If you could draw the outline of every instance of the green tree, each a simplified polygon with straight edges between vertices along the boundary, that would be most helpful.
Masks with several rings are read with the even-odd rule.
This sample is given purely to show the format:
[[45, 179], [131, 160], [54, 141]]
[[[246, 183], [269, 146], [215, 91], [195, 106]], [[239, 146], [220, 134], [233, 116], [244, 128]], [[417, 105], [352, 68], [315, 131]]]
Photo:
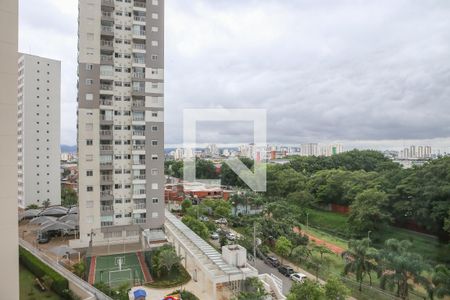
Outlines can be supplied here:
[[83, 279], [84, 279], [86, 272], [86, 267], [83, 261], [78, 263], [74, 264], [72, 268], [73, 268], [73, 273], [79, 277]]
[[289, 293], [286, 300], [325, 300], [325, 292], [322, 286], [318, 282], [309, 280], [306, 280], [302, 283], [295, 283], [293, 284]]
[[427, 278], [422, 275], [422, 272], [429, 269], [429, 267], [423, 260], [419, 254], [408, 252], [412, 245], [408, 240], [399, 241], [395, 239], [390, 239], [385, 242], [385, 248], [381, 250], [381, 264], [383, 268], [381, 272], [380, 285], [383, 289], [396, 287], [397, 296], [403, 299], [408, 299], [409, 290], [414, 288], [413, 287], [412, 283], [421, 285], [430, 291], [430, 284]]
[[375, 189], [369, 189], [357, 195], [354, 201], [350, 207], [350, 213], [348, 219], [348, 223], [350, 224], [350, 228], [359, 233], [366, 232], [370, 230], [373, 231], [379, 230], [382, 226], [391, 221], [391, 217], [386, 208], [388, 200], [386, 193]]
[[446, 296], [450, 296], [450, 269], [448, 268], [444, 265], [440, 264], [440, 265], [435, 266], [434, 271], [432, 278], [432, 282], [434, 286], [433, 291], [433, 295], [434, 295], [439, 298], [443, 298]]
[[351, 240], [349, 243], [349, 247], [348, 251], [344, 252], [343, 256], [346, 260], [346, 264], [344, 268], [344, 274], [346, 275], [352, 273], [355, 275], [356, 279], [359, 283], [359, 291], [363, 290], [362, 289], [362, 283], [366, 275], [368, 276], [371, 284], [372, 284], [371, 272], [376, 271], [378, 266], [376, 258], [378, 253], [376, 249], [370, 247], [370, 240], [366, 238], [361, 240]]
[[286, 236], [282, 236], [278, 238], [275, 244], [275, 250], [282, 258], [287, 257], [289, 256], [292, 250], [292, 242], [285, 237]]
[[214, 200], [216, 201], [216, 205], [214, 208], [214, 215], [218, 217], [229, 218], [231, 214], [231, 203], [228, 202], [223, 200]]
[[302, 262], [307, 260], [311, 257], [312, 253], [308, 246], [302, 245], [295, 247], [292, 251], [291, 255], [295, 260], [301, 264]]
[[71, 206], [79, 204], [78, 203], [78, 197], [76, 192], [71, 188], [63, 188], [61, 191], [61, 193], [62, 205], [67, 207]]
[[245, 280], [243, 286], [243, 291], [240, 292], [237, 298], [237, 300], [265, 300], [268, 294], [266, 292], [262, 283], [258, 278], [259, 277], [250, 277]]
[[166, 249], [160, 252], [159, 255], [159, 267], [165, 269], [169, 274], [171, 270], [172, 270], [174, 266], [178, 265], [181, 262], [182, 258], [178, 256], [173, 248], [169, 249]]
[[202, 238], [204, 239], [208, 239], [209, 235], [209, 231], [207, 226], [201, 221], [193, 217], [189, 216], [185, 216], [182, 218], [182, 222], [184, 223], [192, 230]]
[[345, 300], [349, 296], [351, 291], [350, 291], [340, 279], [334, 276], [328, 278], [326, 283], [324, 287], [325, 291], [325, 295], [326, 299], [341, 300]]
[[186, 213], [187, 209], [192, 207], [192, 203], [191, 200], [187, 199], [186, 199], [182, 202], [181, 207], [182, 205], [182, 212], [185, 213]]

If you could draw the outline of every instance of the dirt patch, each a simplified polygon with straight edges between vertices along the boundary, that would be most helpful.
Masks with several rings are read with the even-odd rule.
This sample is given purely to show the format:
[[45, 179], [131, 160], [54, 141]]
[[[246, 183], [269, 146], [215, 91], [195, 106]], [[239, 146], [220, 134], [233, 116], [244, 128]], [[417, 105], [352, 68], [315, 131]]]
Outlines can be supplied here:
[[346, 250], [341, 247], [331, 243], [323, 240], [314, 236], [303, 231], [298, 227], [294, 227], [293, 230], [295, 233], [302, 234], [308, 236], [308, 237], [310, 241], [314, 241], [316, 244], [321, 245], [327, 248], [334, 253], [339, 255], [343, 253]]

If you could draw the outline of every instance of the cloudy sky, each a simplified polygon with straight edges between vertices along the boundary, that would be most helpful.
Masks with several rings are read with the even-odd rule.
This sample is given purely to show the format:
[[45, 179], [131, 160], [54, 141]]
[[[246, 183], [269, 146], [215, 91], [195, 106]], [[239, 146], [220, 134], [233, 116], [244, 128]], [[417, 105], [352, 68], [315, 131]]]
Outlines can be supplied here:
[[[348, 144], [383, 145], [406, 145], [410, 143], [429, 143], [444, 148], [450, 146], [450, 46], [450, 0], [425, 1], [419, 0], [337, 1], [285, 0], [166, 0], [166, 143], [172, 145], [182, 142], [182, 108], [259, 108], [268, 110], [268, 142], [291, 144], [322, 141], [343, 141]], [[62, 60], [62, 144], [76, 144], [76, 102], [77, 0], [20, 0], [20, 51]], [[198, 135], [202, 142], [238, 143], [251, 141], [251, 123], [224, 124], [207, 124], [201, 126]]]

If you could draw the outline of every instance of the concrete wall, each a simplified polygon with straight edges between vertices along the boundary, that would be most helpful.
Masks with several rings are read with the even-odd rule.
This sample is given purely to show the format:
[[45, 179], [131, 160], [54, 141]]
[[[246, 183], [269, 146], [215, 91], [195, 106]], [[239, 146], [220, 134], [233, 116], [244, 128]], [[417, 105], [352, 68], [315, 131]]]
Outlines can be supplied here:
[[2, 238], [2, 245], [0, 259], [0, 291], [2, 299], [15, 300], [19, 300], [18, 259], [17, 196], [17, 79], [17, 63], [18, 55], [17, 51], [18, 39], [18, 4], [17, 0], [2, 0], [0, 3], [0, 86], [1, 90], [0, 97], [0, 118], [1, 122], [0, 131], [0, 138], [2, 142], [0, 145], [0, 180], [1, 184], [0, 195], [1, 210], [0, 223], [0, 235]]

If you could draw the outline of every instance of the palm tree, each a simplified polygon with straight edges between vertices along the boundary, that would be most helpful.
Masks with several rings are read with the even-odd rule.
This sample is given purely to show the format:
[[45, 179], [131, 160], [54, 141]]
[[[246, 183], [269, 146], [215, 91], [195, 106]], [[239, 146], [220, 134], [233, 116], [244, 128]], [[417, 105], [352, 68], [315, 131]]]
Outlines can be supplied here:
[[432, 294], [432, 296], [436, 296], [439, 298], [443, 298], [446, 296], [450, 296], [450, 269], [448, 268], [444, 265], [441, 264], [434, 267], [434, 273], [432, 277], [432, 282], [434, 286]]
[[161, 251], [159, 255], [159, 268], [163, 268], [167, 270], [167, 272], [170, 272], [174, 266], [179, 264], [180, 263], [182, 259], [176, 254], [175, 250], [171, 249], [166, 249], [162, 251]]
[[413, 286], [410, 283], [420, 284], [430, 291], [430, 283], [427, 278], [421, 275], [423, 271], [429, 268], [420, 255], [408, 251], [412, 244], [408, 240], [399, 241], [395, 239], [390, 239], [385, 242], [385, 247], [380, 254], [382, 267], [380, 282], [381, 288], [385, 289], [387, 287], [392, 288], [396, 286], [397, 292], [397, 296], [403, 299], [408, 299], [409, 291]]
[[349, 243], [349, 250], [343, 253], [342, 256], [346, 258], [347, 262], [344, 269], [344, 274], [352, 273], [356, 275], [356, 279], [359, 283], [359, 291], [363, 290], [362, 289], [362, 283], [366, 275], [369, 277], [370, 285], [372, 285], [371, 272], [377, 270], [377, 250], [369, 246], [370, 240], [366, 238], [361, 240], [351, 240]]

